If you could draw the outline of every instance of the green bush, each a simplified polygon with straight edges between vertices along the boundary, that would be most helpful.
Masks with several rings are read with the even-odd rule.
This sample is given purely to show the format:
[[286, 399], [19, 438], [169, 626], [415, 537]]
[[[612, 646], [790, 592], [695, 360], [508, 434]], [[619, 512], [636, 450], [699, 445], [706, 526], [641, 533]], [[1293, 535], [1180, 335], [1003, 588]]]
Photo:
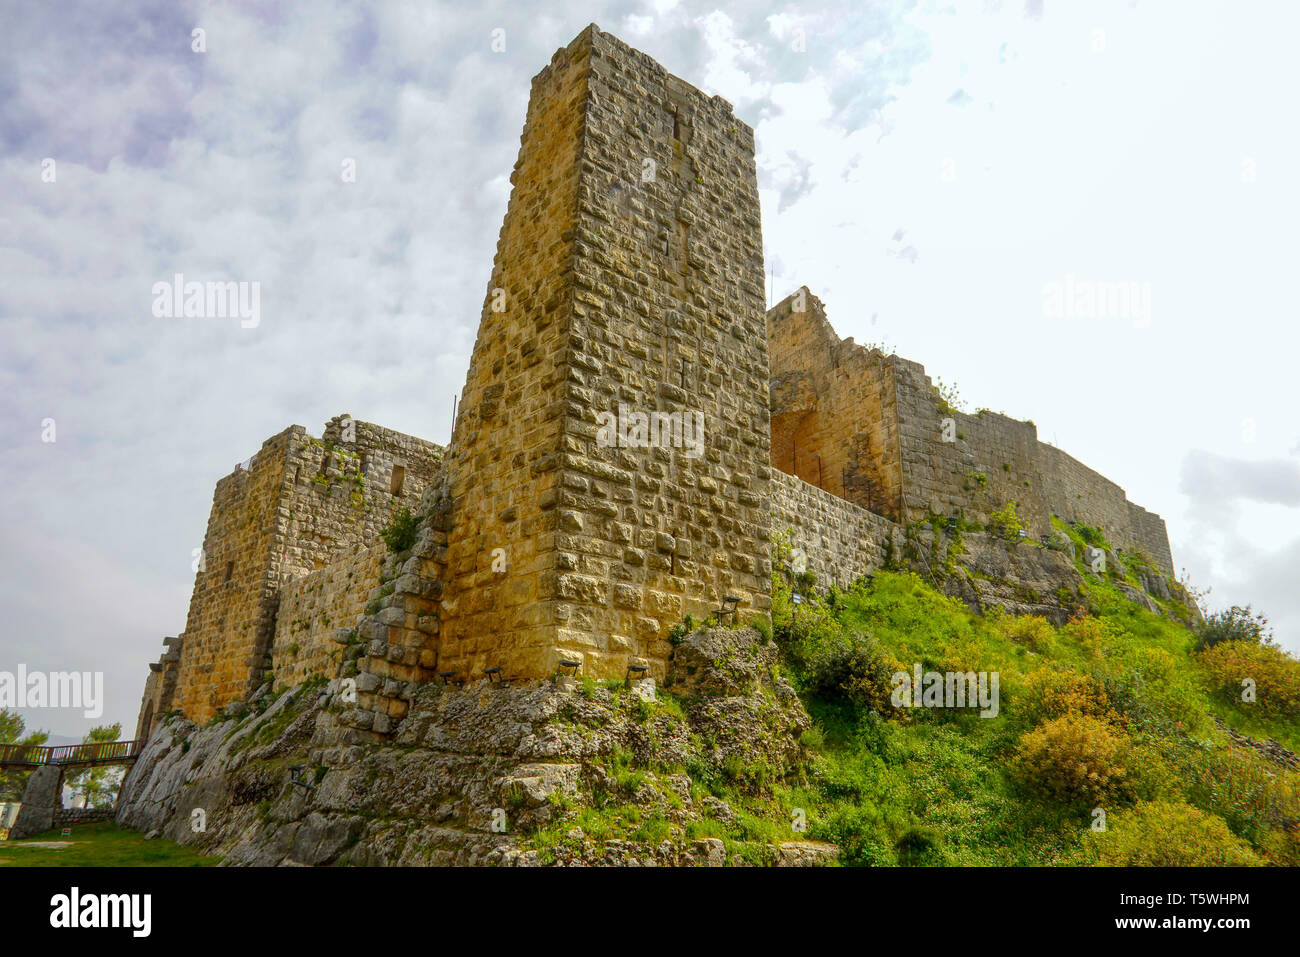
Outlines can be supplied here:
[[1234, 833], [1253, 842], [1260, 840], [1270, 828], [1285, 822], [1300, 819], [1300, 773], [1283, 772], [1252, 751], [1235, 746], [1204, 751], [1192, 762], [1188, 798], [1200, 808], [1223, 818]]
[[1069, 714], [1086, 715], [1099, 718], [1108, 717], [1111, 713], [1104, 689], [1099, 681], [1092, 677], [1070, 669], [1043, 667], [1029, 674], [1016, 700], [1015, 713], [1031, 726]]
[[1153, 801], [1139, 803], [1130, 810], [1109, 815], [1106, 832], [1089, 832], [1085, 840], [1085, 855], [1098, 864], [1109, 866], [1160, 866], [1183, 867], [1210, 866], [1248, 866], [1263, 863], [1246, 843], [1234, 836], [1221, 818], [1207, 814], [1187, 804], [1178, 802]]
[[1133, 729], [1157, 734], [1207, 733], [1210, 725], [1204, 693], [1198, 688], [1185, 664], [1186, 659], [1161, 648], [1139, 645], [1126, 636], [1120, 636], [1105, 648], [1103, 661], [1096, 667], [1096, 674], [1101, 679], [1108, 700], [1125, 718]]
[[418, 537], [421, 517], [412, 515], [409, 508], [404, 507], [393, 514], [389, 525], [380, 532], [380, 536], [387, 546], [389, 551], [394, 554], [406, 551], [414, 545]]
[[1019, 540], [1019, 533], [1026, 528], [1018, 516], [1016, 510], [1016, 503], [1012, 501], [990, 515], [990, 527], [999, 532], [1005, 537], [1012, 540]]
[[943, 843], [941, 833], [932, 828], [924, 827], [911, 827], [894, 843], [899, 865], [907, 866], [935, 866], [947, 863], [942, 849]]
[[[1300, 662], [1277, 645], [1239, 641], [1228, 641], [1216, 645], [1198, 655], [1209, 685], [1222, 698], [1244, 709], [1257, 709], [1260, 714], [1267, 717], [1293, 719], [1300, 717]], [[1247, 679], [1254, 683], [1255, 702], [1243, 700], [1243, 682]]]
[[1047, 722], [1022, 736], [1015, 761], [1015, 774], [1028, 790], [1041, 796], [1066, 803], [1104, 799], [1120, 792], [1128, 774], [1127, 764], [1131, 743], [1126, 735], [1101, 719], [1082, 714], [1067, 714]]
[[1239, 641], [1257, 644], [1272, 642], [1272, 633], [1268, 619], [1261, 613], [1253, 613], [1250, 605], [1243, 607], [1234, 605], [1229, 609], [1210, 614], [1195, 630], [1197, 650], [1207, 649], [1225, 642]]
[[1055, 630], [1045, 617], [1034, 615], [1004, 616], [999, 620], [1000, 629], [1004, 635], [1016, 643], [1028, 645], [1035, 653], [1044, 654], [1050, 652], [1055, 639]]
[[824, 699], [841, 699], [857, 707], [883, 714], [889, 713], [892, 690], [892, 675], [903, 668], [901, 664], [881, 649], [877, 641], [867, 636], [852, 635], [834, 643], [818, 647], [809, 660], [803, 662], [805, 670], [805, 691]]
[[1081, 523], [1075, 523], [1071, 526], [1083, 541], [1088, 545], [1095, 547], [1104, 549], [1109, 547], [1105, 536], [1100, 528]]

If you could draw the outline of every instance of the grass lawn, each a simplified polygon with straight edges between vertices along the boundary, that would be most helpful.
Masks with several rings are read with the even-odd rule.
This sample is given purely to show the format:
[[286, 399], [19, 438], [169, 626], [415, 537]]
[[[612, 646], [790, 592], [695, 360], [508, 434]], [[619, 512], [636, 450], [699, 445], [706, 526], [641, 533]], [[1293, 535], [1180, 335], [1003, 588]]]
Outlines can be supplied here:
[[[61, 829], [54, 829], [24, 840], [0, 842], [0, 867], [88, 867], [107, 866], [170, 867], [199, 867], [217, 865], [222, 858], [214, 856], [205, 856], [190, 848], [162, 838], [146, 841], [142, 833], [117, 827], [112, 821], [71, 827], [69, 836], [62, 836]], [[39, 846], [43, 844], [61, 844], [65, 846]]]

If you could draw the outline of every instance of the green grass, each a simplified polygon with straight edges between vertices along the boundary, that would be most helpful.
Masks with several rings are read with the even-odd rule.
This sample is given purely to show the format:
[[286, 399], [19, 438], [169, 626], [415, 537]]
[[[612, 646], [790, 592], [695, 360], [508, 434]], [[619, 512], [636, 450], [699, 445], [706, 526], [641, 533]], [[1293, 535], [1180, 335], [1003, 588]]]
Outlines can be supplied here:
[[[1084, 596], [1100, 638], [1091, 639], [1077, 627], [1042, 626], [1050, 640], [1033, 644], [1017, 640], [1015, 621], [997, 615], [979, 616], [909, 572], [879, 572], [872, 581], [799, 610], [801, 626], [794, 628], [781, 582], [774, 584], [774, 630], [787, 658], [783, 672], [793, 677], [815, 722], [804, 742], [816, 757], [807, 782], [774, 789], [778, 806], [803, 808], [809, 820], [808, 836], [840, 845], [843, 863], [877, 865], [1037, 865], [1078, 863], [1092, 805], [1066, 806], [1028, 794], [1012, 769], [1020, 737], [1035, 727], [1035, 719], [1018, 703], [1030, 674], [1046, 669], [1076, 671], [1100, 681], [1139, 757], [1125, 793], [1107, 802], [1112, 813], [1139, 800], [1185, 801], [1208, 813], [1217, 812], [1187, 780], [1193, 761], [1226, 745], [1209, 718], [1213, 715], [1257, 738], [1273, 737], [1295, 749], [1298, 734], [1292, 723], [1272, 719], [1209, 695], [1188, 627], [1132, 603], [1111, 582], [1089, 575]], [[868, 638], [888, 668], [909, 671], [918, 661], [926, 671], [988, 671], [1000, 674], [1001, 713], [990, 720], [956, 709], [870, 709], [850, 700], [828, 699], [813, 675], [827, 648]], [[1257, 842], [1257, 832], [1237, 833], [1276, 863], [1295, 863], [1278, 832]], [[733, 804], [745, 802], [742, 794], [723, 793]]]
[[[59, 829], [51, 830], [25, 840], [0, 842], [0, 867], [197, 867], [214, 866], [220, 863], [221, 857], [202, 855], [193, 849], [163, 838], [146, 841], [142, 833], [122, 828], [110, 822], [72, 826], [70, 836], [64, 837]], [[57, 848], [33, 846], [42, 842], [69, 842], [66, 847]]]

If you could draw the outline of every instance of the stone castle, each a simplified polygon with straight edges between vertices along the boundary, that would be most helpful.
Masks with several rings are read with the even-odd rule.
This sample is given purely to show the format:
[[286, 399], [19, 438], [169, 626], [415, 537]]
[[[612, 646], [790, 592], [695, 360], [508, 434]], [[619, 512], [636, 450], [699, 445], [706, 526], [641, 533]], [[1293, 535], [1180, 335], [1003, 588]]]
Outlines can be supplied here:
[[[806, 287], [767, 311], [753, 132], [721, 97], [709, 97], [592, 24], [534, 78], [512, 189], [451, 442], [445, 447], [340, 415], [317, 438], [292, 425], [217, 484], [186, 623], [148, 675], [136, 737], [147, 737], [161, 716], [176, 710], [200, 725], [272, 679], [282, 687], [313, 678], [354, 677], [358, 700], [348, 719], [357, 734], [375, 739], [392, 731], [423, 683], [546, 678], [564, 661], [577, 662], [584, 675], [623, 678], [631, 665], [662, 677], [672, 651], [668, 630], [689, 614], [699, 619], [736, 597], [742, 621], [769, 613], [774, 534], [788, 534], [822, 584], [845, 584], [883, 565], [910, 525], [955, 517], [974, 527], [1013, 502], [1034, 550], [1053, 516], [1102, 528], [1109, 539], [1169, 576], [1172, 562], [1163, 520], [1128, 501], [1123, 489], [1037, 437], [1035, 425], [990, 413], [966, 415], [948, 407], [919, 364], [839, 339]], [[412, 546], [393, 554], [379, 535], [405, 507], [420, 520]], [[703, 426], [696, 449], [682, 441], [693, 422]]]

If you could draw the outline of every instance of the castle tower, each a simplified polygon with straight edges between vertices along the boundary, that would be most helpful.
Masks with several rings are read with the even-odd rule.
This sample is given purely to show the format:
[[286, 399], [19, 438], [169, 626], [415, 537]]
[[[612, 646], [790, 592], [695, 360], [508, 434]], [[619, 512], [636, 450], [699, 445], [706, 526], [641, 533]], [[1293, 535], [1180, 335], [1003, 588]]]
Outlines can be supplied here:
[[201, 552], [196, 557], [196, 574], [185, 629], [159, 663], [159, 677], [146, 691], [139, 724], [144, 730], [146, 711], [158, 714], [176, 707], [194, 722], [203, 723], [230, 703], [241, 700], [261, 683], [269, 666], [282, 586], [359, 549], [373, 545], [398, 508], [418, 504], [423, 490], [441, 474], [443, 450], [435, 444], [342, 415], [327, 423], [321, 440], [312, 437], [297, 424], [266, 440], [259, 451], [218, 482]]
[[700, 618], [730, 594], [741, 598], [741, 621], [767, 614], [770, 586], [768, 365], [760, 223], [752, 129], [734, 117], [731, 106], [669, 75], [659, 64], [591, 25], [535, 76], [510, 198], [453, 437], [452, 501], [437, 669], [476, 677], [492, 666], [522, 678], [550, 675], [561, 658], [578, 659], [589, 676], [622, 677], [630, 663], [662, 676], [669, 652], [668, 629], [688, 613]]

